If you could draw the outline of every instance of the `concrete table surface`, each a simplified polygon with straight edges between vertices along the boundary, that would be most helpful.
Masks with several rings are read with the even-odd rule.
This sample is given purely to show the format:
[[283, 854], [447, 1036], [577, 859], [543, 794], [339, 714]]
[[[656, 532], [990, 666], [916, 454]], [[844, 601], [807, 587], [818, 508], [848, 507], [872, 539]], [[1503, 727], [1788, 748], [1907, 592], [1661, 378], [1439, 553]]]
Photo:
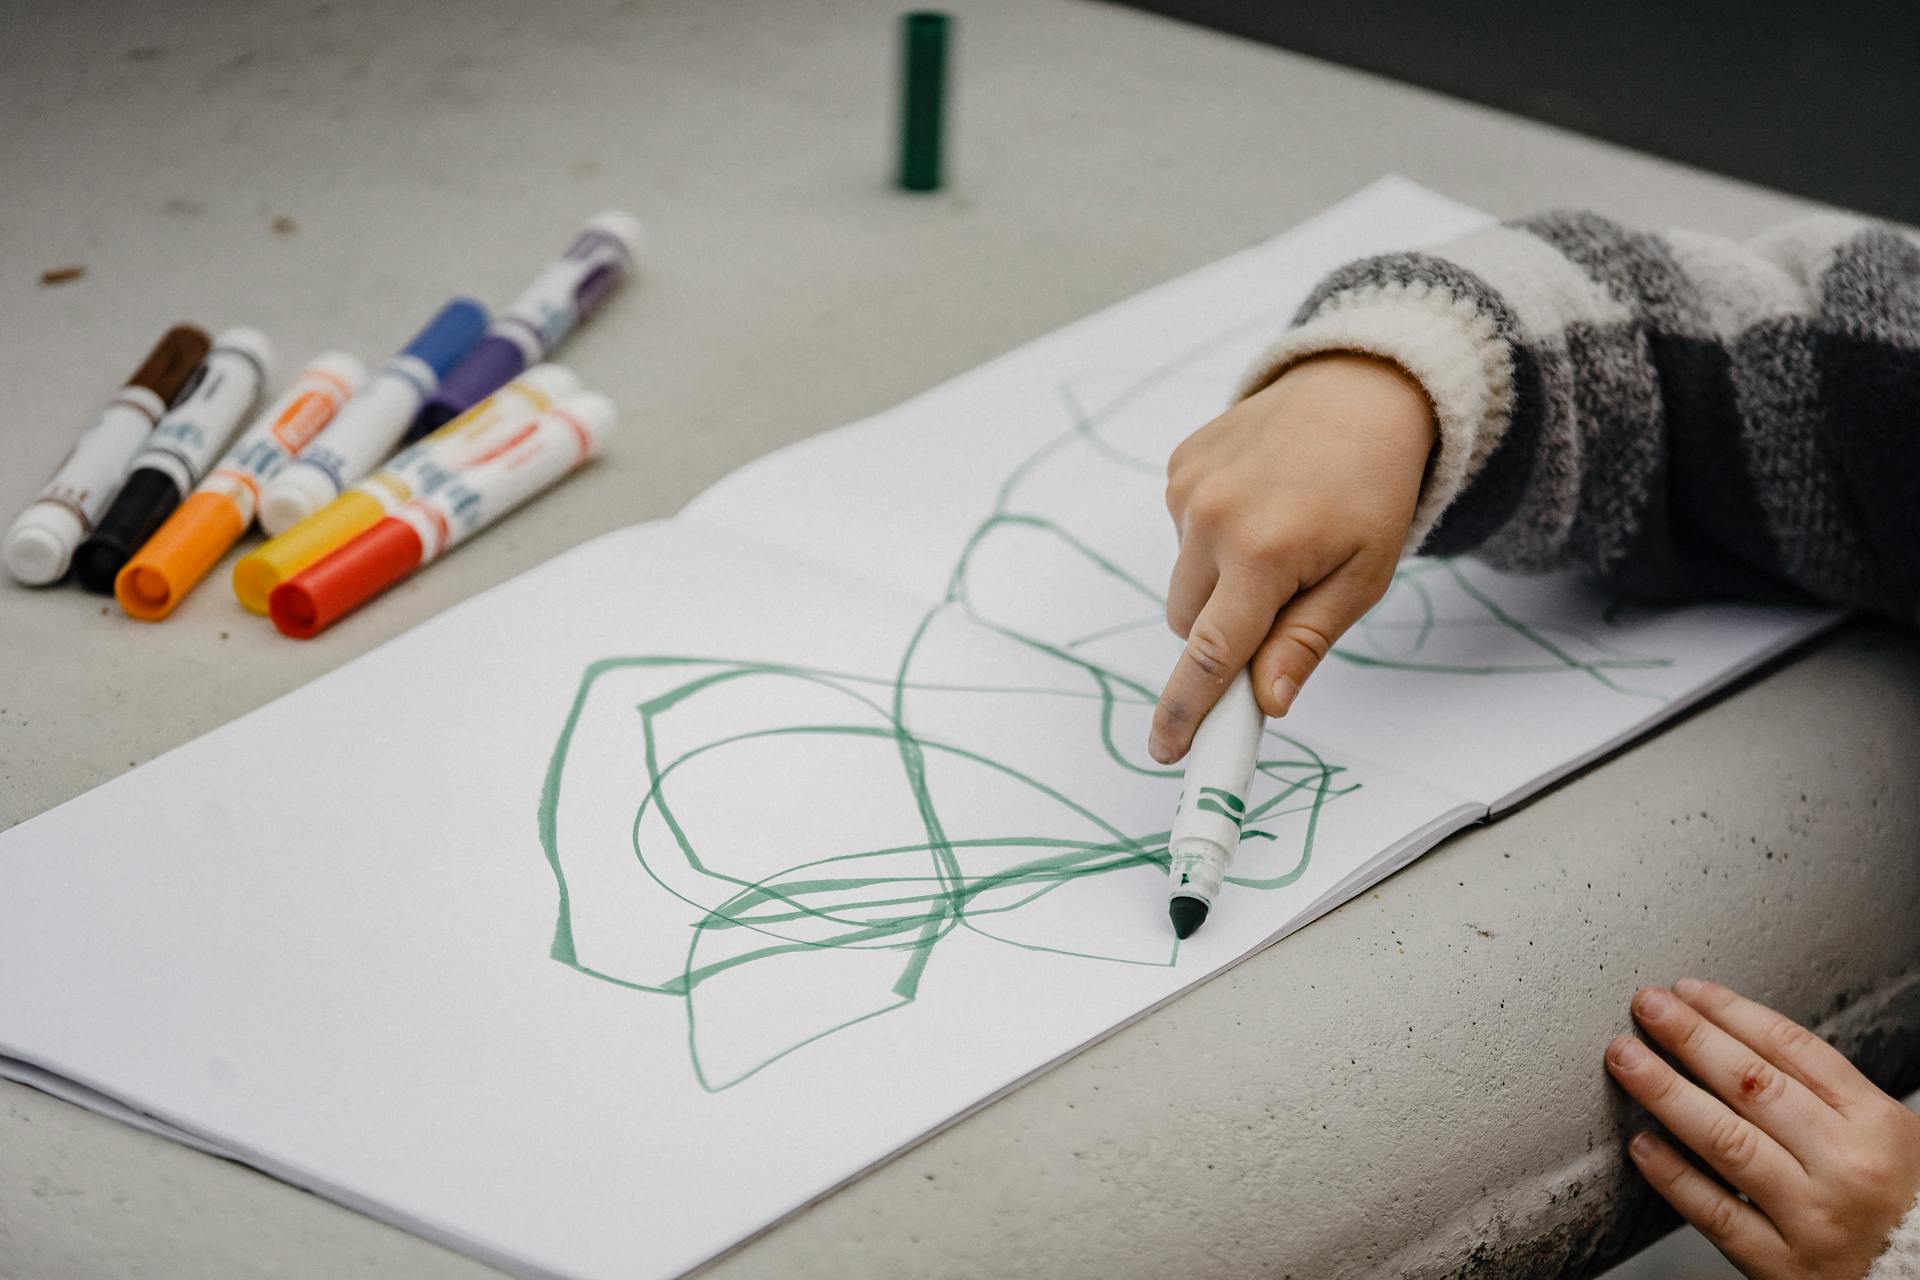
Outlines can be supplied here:
[[[157, 628], [77, 592], [0, 587], [0, 826], [21, 821], [277, 696], [463, 598], [604, 530], [671, 513], [720, 475], [769, 449], [885, 407], [1044, 331], [1278, 231], [1389, 170], [1501, 215], [1578, 204], [1634, 220], [1747, 234], [1806, 204], [1365, 76], [1113, 7], [959, 2], [951, 185], [930, 198], [887, 189], [895, 7], [859, 2], [386, 5], [319, 0], [198, 5], [11, 5], [0, 55], [0, 380], [0, 510], [12, 515], [160, 329], [176, 318], [264, 327], [290, 363], [329, 345], [382, 359], [451, 291], [505, 303], [591, 211], [626, 206], [653, 229], [645, 273], [564, 351], [586, 381], [618, 399], [627, 424], [609, 459], [321, 640], [293, 645], [238, 611], [217, 578]], [[1467, 833], [1311, 928], [816, 1205], [722, 1260], [713, 1275], [1533, 1275], [1593, 1267], [1662, 1225], [1618, 1157], [1623, 1108], [1599, 1066], [1636, 983], [1704, 972], [1830, 1027], [1903, 1091], [1920, 1071], [1920, 794], [1920, 649], [1910, 632], [1862, 622], [1493, 827]], [[272, 1181], [10, 1085], [0, 1087], [0, 1276], [467, 1276], [486, 1268]], [[1196, 1109], [1172, 1111], [1161, 1083], [1198, 1074], [1218, 1083]], [[79, 281], [42, 287], [42, 270], [84, 264]]]

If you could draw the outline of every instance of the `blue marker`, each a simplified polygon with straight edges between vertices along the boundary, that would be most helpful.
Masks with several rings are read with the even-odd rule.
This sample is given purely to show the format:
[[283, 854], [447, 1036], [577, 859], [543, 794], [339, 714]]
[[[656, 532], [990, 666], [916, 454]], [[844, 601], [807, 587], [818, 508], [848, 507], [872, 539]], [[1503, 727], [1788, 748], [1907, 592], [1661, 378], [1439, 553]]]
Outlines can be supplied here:
[[630, 214], [607, 210], [590, 219], [562, 256], [539, 273], [526, 292], [492, 323], [485, 336], [427, 403], [407, 436], [411, 440], [428, 434], [463, 413], [528, 368], [544, 360], [569, 333], [593, 313], [617, 284], [632, 272], [645, 235], [641, 223]]
[[327, 504], [386, 458], [401, 440], [424, 402], [436, 392], [442, 379], [462, 361], [479, 340], [490, 318], [486, 308], [474, 300], [459, 297], [445, 305], [405, 348], [371, 378], [300, 455], [270, 479], [261, 497], [260, 521], [269, 534], [279, 534]]

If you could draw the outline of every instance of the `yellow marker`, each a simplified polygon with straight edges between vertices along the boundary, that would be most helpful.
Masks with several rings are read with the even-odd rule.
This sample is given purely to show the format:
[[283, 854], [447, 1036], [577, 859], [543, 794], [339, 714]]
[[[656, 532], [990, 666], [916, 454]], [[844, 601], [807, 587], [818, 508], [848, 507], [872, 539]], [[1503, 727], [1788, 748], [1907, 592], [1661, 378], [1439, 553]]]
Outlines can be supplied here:
[[127, 614], [143, 621], [164, 619], [240, 537], [254, 520], [261, 484], [302, 450], [331, 419], [365, 375], [363, 365], [350, 354], [331, 352], [319, 356], [253, 424], [222, 460], [121, 569], [114, 579], [114, 594]]
[[555, 364], [536, 365], [466, 412], [395, 456], [387, 465], [327, 505], [239, 560], [234, 567], [233, 582], [236, 597], [252, 613], [265, 615], [274, 587], [376, 525], [379, 521], [418, 494], [435, 491], [470, 462], [542, 416], [557, 398], [575, 391], [578, 382], [570, 370]]

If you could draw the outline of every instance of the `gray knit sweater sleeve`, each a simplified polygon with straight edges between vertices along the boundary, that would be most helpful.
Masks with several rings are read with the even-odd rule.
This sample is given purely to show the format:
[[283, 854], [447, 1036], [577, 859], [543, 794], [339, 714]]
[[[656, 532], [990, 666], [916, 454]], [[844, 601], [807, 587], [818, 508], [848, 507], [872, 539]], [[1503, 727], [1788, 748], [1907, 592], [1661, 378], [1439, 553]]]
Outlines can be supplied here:
[[1913, 619], [1920, 608], [1920, 240], [1895, 228], [1832, 215], [1795, 223], [1746, 244], [1694, 233], [1646, 234], [1586, 213], [1556, 213], [1490, 228], [1432, 250], [1355, 261], [1324, 280], [1303, 305], [1291, 329], [1248, 376], [1249, 394], [1304, 358], [1328, 351], [1363, 351], [1396, 362], [1426, 387], [1441, 428], [1408, 548], [1435, 554], [1472, 553], [1503, 569], [1582, 568], [1621, 594], [1655, 600], [1704, 595], [1802, 596]]

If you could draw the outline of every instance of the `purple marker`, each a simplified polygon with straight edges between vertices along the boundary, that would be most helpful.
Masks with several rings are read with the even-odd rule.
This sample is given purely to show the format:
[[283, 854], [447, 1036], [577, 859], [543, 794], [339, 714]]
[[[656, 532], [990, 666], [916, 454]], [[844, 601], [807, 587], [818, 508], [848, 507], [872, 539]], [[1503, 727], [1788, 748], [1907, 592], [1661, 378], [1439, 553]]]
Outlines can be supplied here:
[[549, 265], [511, 307], [494, 319], [485, 334], [425, 404], [408, 433], [407, 440], [419, 438], [458, 416], [532, 365], [541, 361], [582, 321], [587, 318], [631, 269], [644, 237], [640, 220], [621, 211], [606, 211], [589, 220], [560, 259]]

